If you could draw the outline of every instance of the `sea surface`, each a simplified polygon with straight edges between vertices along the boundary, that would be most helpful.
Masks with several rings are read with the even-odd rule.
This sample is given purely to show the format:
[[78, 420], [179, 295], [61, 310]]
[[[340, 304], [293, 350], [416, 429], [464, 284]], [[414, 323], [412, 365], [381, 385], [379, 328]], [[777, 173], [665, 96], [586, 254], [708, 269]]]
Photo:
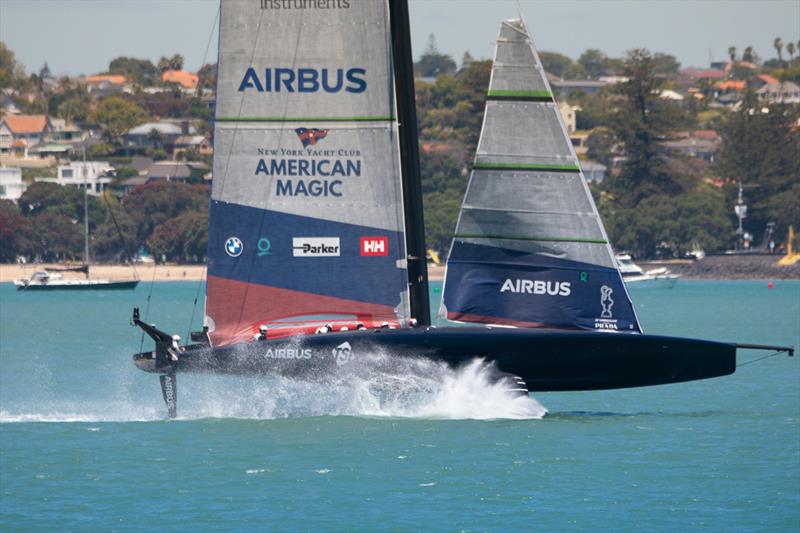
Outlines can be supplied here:
[[[134, 304], [161, 328], [185, 334], [201, 322], [203, 287], [194, 282], [143, 284], [134, 292], [17, 293], [11, 284], [0, 284], [0, 531], [685, 531], [800, 531], [800, 360], [782, 355], [741, 366], [733, 376], [689, 383], [602, 392], [538, 393], [521, 405], [506, 401], [486, 380], [480, 364], [438, 375], [443, 382], [435, 394], [374, 398], [365, 382], [346, 387], [323, 387], [283, 380], [178, 375], [179, 419], [167, 421], [157, 378], [134, 369], [130, 355], [140, 349], [141, 333], [128, 325]], [[631, 291], [646, 332], [741, 342], [800, 345], [800, 281], [707, 281], [681, 281], [675, 289]], [[739, 365], [767, 354], [743, 351]], [[431, 285], [434, 308], [438, 303], [440, 284]]]

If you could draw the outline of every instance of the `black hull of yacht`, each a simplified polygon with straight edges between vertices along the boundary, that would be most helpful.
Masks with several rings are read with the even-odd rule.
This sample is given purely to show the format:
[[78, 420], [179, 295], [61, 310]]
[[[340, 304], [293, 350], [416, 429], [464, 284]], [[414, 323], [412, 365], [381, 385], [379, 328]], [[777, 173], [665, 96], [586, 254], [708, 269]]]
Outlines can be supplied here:
[[134, 355], [135, 364], [142, 370], [164, 374], [195, 372], [241, 375], [274, 375], [294, 377], [311, 381], [323, 381], [364, 366], [388, 366], [394, 361], [421, 358], [457, 367], [477, 358], [494, 362], [499, 372], [522, 377], [529, 391], [580, 391], [649, 386], [711, 378], [734, 373], [736, 366], [736, 344], [691, 339], [634, 334], [533, 329], [481, 328], [450, 327], [341, 332], [232, 345], [214, 349], [200, 345], [191, 345], [174, 361], [156, 357], [156, 351]]
[[37, 284], [17, 285], [17, 291], [62, 291], [66, 290], [73, 291], [100, 290], [134, 290], [138, 285], [140, 280], [132, 280], [130, 281], [115, 281], [109, 282], [87, 283], [52, 284]]

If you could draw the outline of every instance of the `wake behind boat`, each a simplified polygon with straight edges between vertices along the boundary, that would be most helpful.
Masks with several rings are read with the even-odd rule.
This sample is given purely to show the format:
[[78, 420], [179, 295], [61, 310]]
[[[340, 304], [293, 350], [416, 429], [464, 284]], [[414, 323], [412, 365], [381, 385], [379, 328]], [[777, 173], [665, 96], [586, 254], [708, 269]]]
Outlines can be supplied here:
[[353, 1], [323, 10], [272, 10], [261, 1], [221, 1], [212, 201], [210, 208], [205, 330], [191, 336], [198, 343], [181, 347], [179, 338], [146, 323], [135, 309], [133, 322], [155, 340], [156, 349], [135, 354], [134, 363], [142, 370], [158, 373], [171, 417], [176, 415], [177, 372], [285, 375], [326, 382], [370, 367], [413, 371], [415, 359], [458, 366], [480, 357], [490, 362], [511, 391], [590, 390], [671, 383], [726, 375], [735, 371], [737, 344], [644, 335], [614, 259], [608, 240], [524, 22], [515, 19], [501, 23], [481, 137], [447, 264], [440, 317], [480, 326], [431, 328], [407, 1]]

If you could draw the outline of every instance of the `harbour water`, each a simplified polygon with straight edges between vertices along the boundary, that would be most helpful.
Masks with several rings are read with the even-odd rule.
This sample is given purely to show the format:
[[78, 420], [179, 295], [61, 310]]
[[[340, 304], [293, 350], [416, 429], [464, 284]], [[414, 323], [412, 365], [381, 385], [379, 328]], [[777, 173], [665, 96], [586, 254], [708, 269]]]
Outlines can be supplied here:
[[[134, 292], [17, 293], [10, 284], [0, 284], [0, 530], [9, 531], [267, 530], [272, 531], [421, 531], [622, 530], [797, 531], [800, 527], [800, 363], [783, 355], [740, 367], [734, 375], [707, 381], [616, 391], [535, 394], [548, 413], [544, 419], [509, 406], [483, 379], [479, 365], [443, 375], [438, 394], [374, 398], [365, 382], [331, 390], [284, 380], [179, 375], [179, 420], [167, 421], [156, 377], [135, 370], [129, 357], [140, 348], [140, 333], [127, 325], [134, 304], [146, 311], [151, 285], [144, 283]], [[800, 281], [776, 281], [772, 289], [763, 281], [681, 281], [675, 289], [631, 292], [646, 332], [744, 342], [800, 345]], [[148, 320], [186, 336], [193, 313], [196, 328], [202, 313], [202, 288], [196, 283], [155, 283]], [[741, 352], [740, 365], [765, 354]], [[440, 285], [433, 285], [431, 295], [437, 307]]]

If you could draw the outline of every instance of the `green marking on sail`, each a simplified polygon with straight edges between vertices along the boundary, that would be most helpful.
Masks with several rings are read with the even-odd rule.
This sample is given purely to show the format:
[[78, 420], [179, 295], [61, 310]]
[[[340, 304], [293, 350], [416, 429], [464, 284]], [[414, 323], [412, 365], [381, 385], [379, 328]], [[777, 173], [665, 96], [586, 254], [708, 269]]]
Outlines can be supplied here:
[[537, 164], [515, 163], [503, 163], [481, 162], [477, 162], [473, 165], [473, 169], [484, 170], [500, 170], [504, 169], [511, 170], [541, 170], [577, 172], [580, 172], [580, 167], [574, 164]]
[[490, 89], [488, 92], [488, 97], [515, 98], [542, 98], [553, 99], [553, 95], [550, 91], [544, 90], [508, 90]]
[[358, 122], [379, 121], [388, 122], [397, 120], [395, 116], [379, 116], [374, 116], [326, 117], [314, 116], [282, 116], [244, 117], [234, 117], [228, 116], [216, 117], [216, 122]]
[[607, 240], [599, 239], [580, 238], [560, 237], [534, 236], [508, 236], [493, 234], [472, 234], [456, 233], [455, 238], [475, 238], [496, 239], [509, 240], [532, 241], [555, 242], [574, 242], [581, 243], [606, 244]]

